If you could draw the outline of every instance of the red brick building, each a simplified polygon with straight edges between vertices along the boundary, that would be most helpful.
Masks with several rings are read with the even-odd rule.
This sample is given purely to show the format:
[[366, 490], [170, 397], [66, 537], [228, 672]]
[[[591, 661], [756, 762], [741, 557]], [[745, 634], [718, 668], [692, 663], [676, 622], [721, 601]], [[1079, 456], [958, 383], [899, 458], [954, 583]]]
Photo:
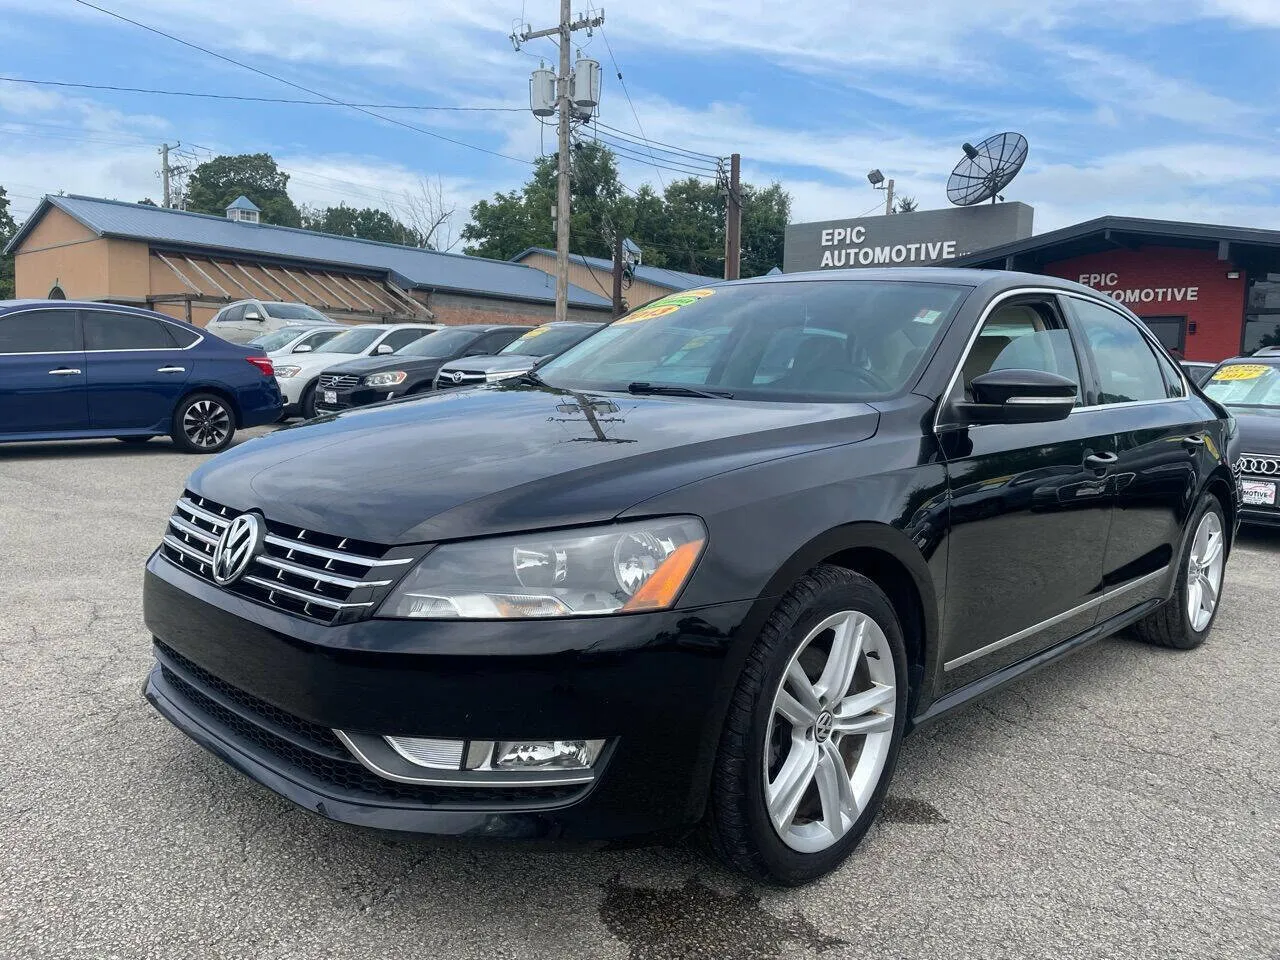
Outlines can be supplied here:
[[1105, 217], [978, 252], [951, 262], [956, 265], [1035, 272], [1075, 280], [1112, 296], [1142, 318], [1165, 345], [1190, 360], [1216, 361], [1268, 345], [1280, 345], [1280, 231], [1116, 217]]

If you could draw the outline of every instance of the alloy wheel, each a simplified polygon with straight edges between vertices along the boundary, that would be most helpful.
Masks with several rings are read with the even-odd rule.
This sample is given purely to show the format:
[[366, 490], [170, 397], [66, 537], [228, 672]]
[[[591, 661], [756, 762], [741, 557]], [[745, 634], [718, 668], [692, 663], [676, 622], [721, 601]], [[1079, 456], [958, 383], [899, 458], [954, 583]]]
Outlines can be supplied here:
[[1193, 539], [1188, 563], [1186, 601], [1188, 618], [1193, 630], [1199, 632], [1205, 630], [1214, 615], [1223, 580], [1225, 539], [1221, 522], [1216, 512], [1208, 511], [1203, 516], [1198, 525]]
[[809, 632], [791, 659], [774, 696], [764, 747], [764, 794], [769, 817], [782, 842], [801, 853], [816, 853], [834, 845], [852, 828], [872, 797], [888, 759], [893, 737], [898, 682], [892, 651], [883, 629], [870, 617], [858, 611], [842, 611], [823, 620]]
[[210, 399], [200, 399], [190, 405], [184, 413], [182, 426], [184, 434], [194, 446], [207, 449], [215, 448], [224, 442], [231, 431], [231, 418], [229, 412], [222, 404]]

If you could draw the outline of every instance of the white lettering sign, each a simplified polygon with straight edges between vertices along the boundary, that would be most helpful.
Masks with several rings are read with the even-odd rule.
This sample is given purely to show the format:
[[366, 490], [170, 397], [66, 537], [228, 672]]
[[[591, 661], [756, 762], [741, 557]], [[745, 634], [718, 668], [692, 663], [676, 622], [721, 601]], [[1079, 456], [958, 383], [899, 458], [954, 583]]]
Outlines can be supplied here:
[[1108, 273], [1083, 273], [1079, 275], [1078, 282], [1095, 288], [1119, 302], [1127, 304], [1198, 302], [1199, 286], [1169, 287], [1148, 287], [1122, 288], [1119, 274], [1115, 272]]
[[820, 264], [820, 268], [830, 268], [911, 263], [930, 263], [958, 257], [956, 240], [914, 242], [903, 244], [867, 245], [867, 226], [860, 226], [825, 228], [820, 233], [820, 245], [823, 249]]

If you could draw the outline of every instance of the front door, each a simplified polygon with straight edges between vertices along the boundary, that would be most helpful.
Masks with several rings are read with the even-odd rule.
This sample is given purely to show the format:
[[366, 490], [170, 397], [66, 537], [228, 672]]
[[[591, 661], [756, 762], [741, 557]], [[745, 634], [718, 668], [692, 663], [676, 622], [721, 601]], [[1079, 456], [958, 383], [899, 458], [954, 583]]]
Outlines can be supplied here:
[[191, 364], [190, 354], [180, 348], [164, 322], [142, 315], [122, 312], [82, 310], [86, 352], [88, 404], [91, 423], [94, 429], [151, 429], [167, 432], [171, 415], [189, 377]]
[[1099, 389], [1098, 402], [1117, 429], [1117, 463], [1112, 467], [1117, 501], [1103, 568], [1104, 587], [1114, 593], [1100, 608], [1102, 620], [1164, 593], [1168, 569], [1180, 554], [1182, 532], [1213, 464], [1212, 438], [1206, 431], [1204, 403], [1187, 392], [1181, 373], [1164, 355], [1157, 353], [1132, 319], [1118, 311], [1085, 298], [1067, 297], [1066, 301], [1078, 330], [1082, 351]]
[[0, 435], [35, 434], [81, 431], [87, 427], [85, 359], [81, 349], [75, 311], [69, 308], [23, 310], [0, 315]]
[[[1089, 628], [1094, 623], [1113, 502], [1108, 470], [1115, 457], [1115, 440], [1106, 417], [1081, 408], [1062, 421], [1034, 424], [992, 424], [947, 430], [944, 412], [939, 436], [947, 461], [951, 499], [947, 586], [942, 639], [945, 690], [954, 689]], [[1003, 303], [990, 314], [964, 360], [952, 394], [958, 400], [974, 377], [993, 369], [1035, 369], [1055, 373], [1083, 383], [1073, 341], [1055, 296], [1030, 296]]]

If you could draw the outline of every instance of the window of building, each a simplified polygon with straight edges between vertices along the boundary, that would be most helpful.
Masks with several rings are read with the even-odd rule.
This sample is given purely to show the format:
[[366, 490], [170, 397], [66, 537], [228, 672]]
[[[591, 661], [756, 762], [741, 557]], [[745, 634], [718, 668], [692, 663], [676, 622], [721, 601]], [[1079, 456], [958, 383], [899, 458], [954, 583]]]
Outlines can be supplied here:
[[1246, 312], [1242, 352], [1249, 355], [1263, 346], [1280, 346], [1280, 273], [1269, 273], [1264, 277], [1250, 283]]

